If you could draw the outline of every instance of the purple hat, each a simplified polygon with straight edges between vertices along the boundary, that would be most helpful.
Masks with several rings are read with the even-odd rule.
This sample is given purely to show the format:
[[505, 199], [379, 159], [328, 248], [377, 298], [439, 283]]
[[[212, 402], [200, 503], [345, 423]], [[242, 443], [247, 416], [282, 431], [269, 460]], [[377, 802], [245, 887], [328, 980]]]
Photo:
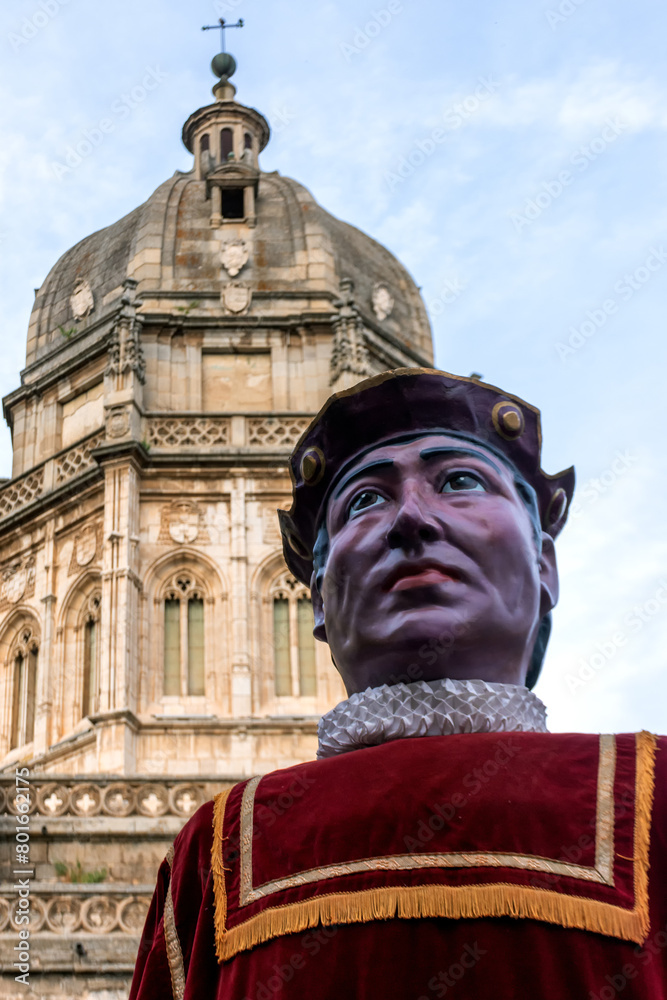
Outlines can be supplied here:
[[515, 396], [480, 381], [430, 369], [402, 368], [382, 373], [330, 397], [296, 444], [289, 463], [293, 487], [293, 502], [290, 512], [278, 510], [285, 560], [294, 576], [309, 586], [312, 569], [312, 550], [330, 491], [344, 471], [364, 453], [393, 439], [440, 432], [468, 439], [499, 454], [510, 462], [535, 491], [542, 526], [554, 539], [564, 525], [574, 488], [574, 468], [550, 477], [540, 467], [541, 433], [539, 410]]

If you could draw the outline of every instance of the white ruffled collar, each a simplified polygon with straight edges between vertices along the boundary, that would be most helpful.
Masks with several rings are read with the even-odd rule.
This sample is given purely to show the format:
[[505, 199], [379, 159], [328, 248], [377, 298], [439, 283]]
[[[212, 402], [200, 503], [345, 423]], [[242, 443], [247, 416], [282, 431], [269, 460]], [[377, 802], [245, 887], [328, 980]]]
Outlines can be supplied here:
[[354, 694], [323, 716], [318, 725], [318, 758], [324, 758], [402, 738], [460, 733], [533, 731], [546, 732], [546, 709], [542, 701], [524, 686], [475, 680], [444, 679], [379, 686]]

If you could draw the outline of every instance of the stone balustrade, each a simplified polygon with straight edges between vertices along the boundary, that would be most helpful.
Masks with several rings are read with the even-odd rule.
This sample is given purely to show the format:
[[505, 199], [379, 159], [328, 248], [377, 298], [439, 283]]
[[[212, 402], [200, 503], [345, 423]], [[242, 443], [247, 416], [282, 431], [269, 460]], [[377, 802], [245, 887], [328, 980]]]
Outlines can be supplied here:
[[[78, 932], [102, 935], [112, 932], [135, 935], [141, 933], [148, 911], [153, 890], [153, 885], [112, 884], [71, 884], [30, 881], [30, 933], [68, 935]], [[3, 936], [15, 936], [23, 924], [16, 921], [19, 901], [12, 884], [0, 884], [0, 944]]]
[[187, 413], [148, 414], [145, 418], [146, 440], [151, 449], [173, 451], [233, 449], [291, 450], [312, 419], [312, 414], [279, 413], [248, 415], [215, 415], [199, 416]]
[[[144, 444], [158, 452], [200, 452], [236, 449], [290, 451], [310, 422], [312, 415], [288, 413], [247, 415], [197, 415], [190, 413], [150, 413], [143, 418]], [[61, 487], [95, 466], [93, 450], [105, 442], [105, 430], [99, 429], [25, 474], [10, 480], [0, 487], [0, 521], [36, 500]]]
[[12, 845], [22, 809], [18, 807], [14, 774], [0, 774], [0, 841], [5, 847], [0, 853], [0, 967], [11, 956], [21, 925], [17, 919], [21, 904], [15, 881], [25, 873], [29, 878], [30, 935], [43, 970], [70, 969], [76, 941], [90, 954], [116, 968], [121, 954], [124, 975], [130, 972], [153, 892], [158, 868], [180, 828], [202, 803], [213, 797], [228, 782], [212, 777], [199, 780], [165, 780], [158, 776], [119, 777], [112, 775], [67, 776], [32, 773], [29, 779], [29, 823], [19, 827], [29, 834], [29, 860], [17, 877]]
[[[140, 816], [152, 818], [170, 815], [186, 820], [207, 797], [202, 784], [189, 782], [165, 782], [154, 779], [127, 780], [107, 779], [83, 780], [69, 779], [54, 781], [48, 777], [32, 776], [31, 781], [31, 800], [29, 815], [40, 816], [51, 819], [64, 816], [72, 816], [88, 818], [99, 816], [119, 817]], [[0, 781], [0, 815], [18, 815], [15, 801], [17, 790], [12, 780], [2, 777]]]

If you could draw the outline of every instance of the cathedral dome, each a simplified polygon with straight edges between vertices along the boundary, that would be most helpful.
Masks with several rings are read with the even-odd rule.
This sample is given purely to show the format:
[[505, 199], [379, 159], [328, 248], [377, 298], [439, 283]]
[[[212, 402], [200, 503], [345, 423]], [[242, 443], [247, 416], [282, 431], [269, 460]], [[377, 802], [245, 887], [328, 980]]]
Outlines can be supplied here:
[[59, 258], [36, 295], [28, 334], [27, 366], [85, 334], [103, 333], [118, 309], [126, 279], [137, 281], [137, 305], [141, 312], [212, 320], [226, 317], [247, 324], [262, 324], [271, 319], [308, 316], [330, 324], [340, 303], [341, 285], [364, 327], [377, 371], [400, 364], [431, 364], [432, 356], [431, 330], [420, 292], [404, 266], [380, 243], [324, 210], [303, 185], [276, 172], [265, 173], [259, 170], [258, 155], [269, 139], [269, 127], [261, 114], [230, 99], [230, 84], [220, 100], [193, 113], [184, 126], [183, 140], [196, 159], [191, 172], [177, 172], [157, 188], [147, 201], [119, 221], [87, 237]]

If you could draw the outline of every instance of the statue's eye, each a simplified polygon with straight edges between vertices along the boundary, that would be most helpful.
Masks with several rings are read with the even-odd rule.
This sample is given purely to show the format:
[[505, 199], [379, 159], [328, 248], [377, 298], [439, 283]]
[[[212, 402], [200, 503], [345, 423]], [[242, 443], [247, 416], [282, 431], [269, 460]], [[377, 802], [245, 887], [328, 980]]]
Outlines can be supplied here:
[[471, 492], [473, 491], [486, 492], [486, 489], [481, 480], [472, 473], [458, 471], [449, 474], [446, 479], [442, 488], [441, 492], [447, 493], [460, 492]]
[[355, 497], [350, 504], [348, 510], [348, 517], [353, 517], [362, 512], [372, 507], [386, 503], [386, 498], [374, 491], [367, 490], [362, 492]]

